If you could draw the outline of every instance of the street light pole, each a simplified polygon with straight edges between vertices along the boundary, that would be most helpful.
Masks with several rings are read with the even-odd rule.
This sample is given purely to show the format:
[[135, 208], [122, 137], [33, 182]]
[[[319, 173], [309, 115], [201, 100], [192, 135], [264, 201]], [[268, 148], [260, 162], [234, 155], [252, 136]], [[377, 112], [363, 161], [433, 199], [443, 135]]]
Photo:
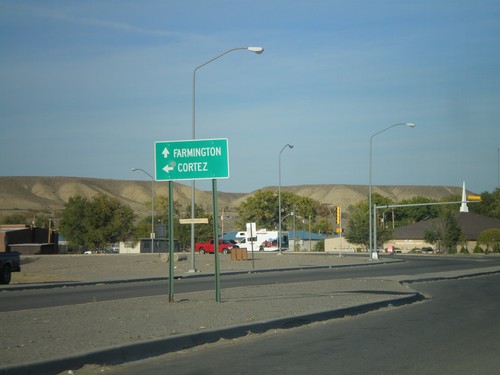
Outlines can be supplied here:
[[[259, 54], [263, 53], [264, 48], [260, 47], [239, 47], [230, 49], [216, 56], [200, 65], [195, 68], [193, 72], [192, 87], [192, 140], [196, 139], [196, 125], [195, 127], [196, 119], [196, 101], [195, 97], [196, 89], [196, 74], [199, 69], [212, 62], [231, 52], [239, 50], [247, 50], [254, 53]], [[190, 240], [191, 254], [191, 267], [189, 272], [196, 272], [195, 263], [195, 230], [194, 223], [191, 223], [191, 236]], [[191, 219], [194, 220], [195, 216], [195, 187], [196, 185], [195, 180], [192, 180], [191, 187]], [[218, 241], [215, 238], [214, 241]]]
[[[373, 244], [372, 228], [372, 146], [373, 138], [377, 135], [388, 130], [397, 126], [407, 126], [412, 128], [415, 127], [415, 124], [411, 122], [404, 123], [398, 123], [390, 126], [372, 135], [370, 139], [369, 160], [369, 250], [371, 259], [378, 259], [378, 255], [376, 251], [377, 243]], [[374, 217], [374, 225], [376, 225]], [[372, 248], [375, 247], [375, 249]]]
[[281, 154], [288, 146], [288, 148], [293, 149], [294, 145], [286, 144], [281, 150], [279, 154], [279, 172], [278, 197], [278, 201], [279, 209], [278, 216], [279, 214], [278, 233], [278, 244], [279, 254], [282, 254], [281, 243], [281, 222], [282, 224], [281, 215]]
[[154, 182], [155, 180], [153, 176], [144, 170], [140, 168], [133, 168], [131, 169], [134, 173], [136, 171], [140, 171], [144, 173], [149, 176], [152, 180], [151, 189], [152, 193], [151, 223], [151, 235], [150, 233], [151, 241], [151, 253], [155, 252], [154, 251], [154, 222], [154, 200], [155, 202], [154, 195]]
[[497, 188], [500, 188], [500, 148], [497, 148]]

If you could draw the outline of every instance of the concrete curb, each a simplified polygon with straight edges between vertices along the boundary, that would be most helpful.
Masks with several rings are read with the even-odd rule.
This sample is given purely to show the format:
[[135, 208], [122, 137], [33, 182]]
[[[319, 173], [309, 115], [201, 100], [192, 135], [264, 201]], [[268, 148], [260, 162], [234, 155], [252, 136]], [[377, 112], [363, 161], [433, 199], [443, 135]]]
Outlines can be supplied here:
[[125, 345], [115, 346], [77, 354], [61, 358], [57, 358], [29, 363], [4, 366], [0, 367], [0, 374], [20, 375], [35, 374], [51, 374], [58, 373], [71, 369], [78, 369], [87, 364], [108, 365], [115, 365], [161, 355], [205, 344], [213, 343], [222, 339], [229, 340], [245, 336], [250, 333], [262, 333], [274, 329], [287, 329], [297, 327], [315, 322], [363, 314], [383, 308], [399, 306], [425, 300], [424, 296], [419, 293], [410, 292], [407, 296], [339, 309], [316, 312], [290, 317], [286, 317], [210, 330], [151, 340]]
[[407, 279], [397, 280], [402, 284], [409, 284], [421, 282], [430, 282], [437, 281], [452, 280], [468, 278], [477, 277], [496, 274], [500, 273], [500, 269], [492, 269], [485, 271], [481, 270], [474, 271], [470, 273], [462, 273], [454, 275], [448, 275], [423, 277], [412, 279]]

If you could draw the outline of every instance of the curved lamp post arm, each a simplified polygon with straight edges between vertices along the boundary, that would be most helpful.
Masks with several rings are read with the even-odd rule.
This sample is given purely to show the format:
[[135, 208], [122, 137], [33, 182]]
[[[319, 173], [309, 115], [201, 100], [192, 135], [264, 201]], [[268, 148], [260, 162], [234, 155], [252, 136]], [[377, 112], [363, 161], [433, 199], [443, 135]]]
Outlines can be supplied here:
[[214, 57], [209, 60], [198, 66], [193, 70], [192, 91], [192, 138], [194, 139], [196, 138], [195, 125], [195, 100], [196, 78], [196, 74], [197, 70], [218, 59], [231, 52], [239, 50], [247, 50], [253, 52], [257, 54], [262, 54], [265, 48], [259, 47], [236, 47], [238, 48], [233, 48], [226, 51]]

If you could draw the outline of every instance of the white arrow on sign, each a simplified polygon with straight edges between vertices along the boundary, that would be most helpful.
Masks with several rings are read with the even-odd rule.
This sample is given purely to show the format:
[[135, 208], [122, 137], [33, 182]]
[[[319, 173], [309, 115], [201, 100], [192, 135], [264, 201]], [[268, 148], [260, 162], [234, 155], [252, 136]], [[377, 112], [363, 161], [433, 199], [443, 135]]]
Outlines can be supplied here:
[[169, 156], [169, 152], [167, 148], [165, 147], [163, 151], [162, 152], [164, 158], [167, 158]]
[[166, 165], [163, 169], [164, 171], [168, 173], [175, 168], [168, 166], [170, 165]]

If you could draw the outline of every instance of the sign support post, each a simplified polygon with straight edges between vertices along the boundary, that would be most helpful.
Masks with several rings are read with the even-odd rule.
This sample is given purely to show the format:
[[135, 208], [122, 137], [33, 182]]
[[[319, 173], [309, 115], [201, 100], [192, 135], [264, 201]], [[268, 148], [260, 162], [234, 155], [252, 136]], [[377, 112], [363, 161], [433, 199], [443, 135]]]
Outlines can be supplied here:
[[174, 241], [174, 232], [173, 209], [173, 181], [168, 181], [168, 195], [169, 193], [168, 202], [168, 209], [169, 231], [169, 302], [174, 302]]
[[[199, 140], [177, 141], [155, 142], [155, 181], [169, 181], [169, 187], [169, 259], [169, 303], [174, 301], [173, 285], [174, 277], [174, 270], [173, 259], [174, 251], [173, 198], [173, 180], [185, 180], [212, 179], [214, 228], [213, 226], [214, 241], [216, 245], [215, 256], [216, 301], [221, 302], [218, 232], [217, 207], [217, 178], [229, 178], [229, 167], [228, 144], [227, 139], [197, 139]], [[191, 249], [193, 270], [194, 270], [194, 249]]]
[[219, 247], [218, 230], [217, 207], [217, 180], [213, 178], [212, 182], [213, 204], [213, 226], [214, 244], [216, 244], [214, 251], [215, 259], [215, 289], [216, 302], [221, 302], [220, 279], [220, 270]]

